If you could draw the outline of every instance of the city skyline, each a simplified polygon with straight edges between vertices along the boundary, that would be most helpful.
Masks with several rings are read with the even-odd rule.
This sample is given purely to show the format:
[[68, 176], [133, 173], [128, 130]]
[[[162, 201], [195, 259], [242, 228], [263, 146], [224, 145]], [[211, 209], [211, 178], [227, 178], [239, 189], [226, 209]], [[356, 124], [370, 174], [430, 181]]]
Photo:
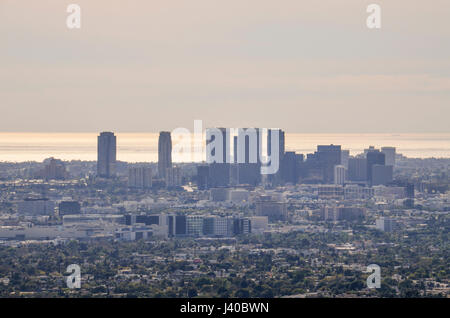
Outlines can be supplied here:
[[[393, 180], [396, 157], [396, 148], [391, 146], [381, 148], [381, 151], [373, 146], [364, 149], [364, 152], [355, 156], [350, 156], [350, 151], [343, 149], [341, 145], [328, 144], [330, 145], [319, 144], [314, 152], [305, 154], [292, 151], [285, 152], [285, 132], [281, 129], [243, 128], [235, 129], [223, 128], [206, 128], [204, 140], [181, 139], [184, 143], [199, 142], [204, 144], [195, 146], [194, 149], [206, 149], [201, 154], [205, 157], [199, 161], [191, 160], [192, 163], [198, 162], [196, 184], [200, 188], [246, 185], [257, 186], [268, 182], [274, 185], [289, 183], [295, 184], [299, 182], [343, 185], [350, 181], [370, 185], [389, 185]], [[161, 131], [158, 138], [158, 160], [157, 164], [158, 176], [168, 188], [180, 187], [183, 183], [181, 168], [173, 165], [172, 155], [186, 152], [190, 153], [192, 159], [196, 157], [190, 144], [187, 148], [176, 145], [173, 150], [171, 132]], [[97, 177], [109, 179], [116, 178], [117, 138], [113, 132], [101, 132], [97, 138]], [[64, 180], [70, 177], [62, 161], [52, 158], [44, 160], [44, 169], [34, 173], [35, 177], [47, 180], [56, 179]], [[128, 185], [135, 188], [149, 188], [152, 183], [152, 171], [146, 167], [128, 168]], [[349, 162], [359, 162], [356, 165]]]
[[[327, 308], [349, 313], [348, 300], [386, 298], [450, 298], [450, 17], [450, 1], [388, 0], [366, 1], [230, 0], [226, 1], [58, 0], [0, 0], [0, 253], [0, 298], [106, 299], [113, 304], [120, 298], [147, 299], [144, 306], [176, 317], [184, 313], [215, 317], [239, 314], [295, 312], [311, 305], [315, 313]], [[321, 306], [310, 298], [333, 299], [333, 306]]]

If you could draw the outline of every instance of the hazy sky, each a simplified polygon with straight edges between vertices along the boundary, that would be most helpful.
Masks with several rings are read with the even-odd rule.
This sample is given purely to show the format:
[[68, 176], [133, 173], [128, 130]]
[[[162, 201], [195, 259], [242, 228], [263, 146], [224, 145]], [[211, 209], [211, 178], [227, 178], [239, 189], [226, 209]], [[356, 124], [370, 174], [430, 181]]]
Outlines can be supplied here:
[[[393, 1], [333, 0], [310, 1], [288, 0], [168, 0], [161, 1], [124, 0], [0, 0], [0, 131], [94, 131], [111, 130], [120, 132], [172, 130], [177, 127], [192, 128], [194, 119], [201, 119], [209, 126], [247, 127], [251, 126], [284, 128], [289, 132], [450, 132], [450, 0], [397, 0]], [[376, 2], [382, 7], [382, 27], [379, 31], [366, 28], [366, 5]], [[78, 3], [82, 9], [82, 30], [69, 30], [66, 26], [66, 8], [71, 3]]]

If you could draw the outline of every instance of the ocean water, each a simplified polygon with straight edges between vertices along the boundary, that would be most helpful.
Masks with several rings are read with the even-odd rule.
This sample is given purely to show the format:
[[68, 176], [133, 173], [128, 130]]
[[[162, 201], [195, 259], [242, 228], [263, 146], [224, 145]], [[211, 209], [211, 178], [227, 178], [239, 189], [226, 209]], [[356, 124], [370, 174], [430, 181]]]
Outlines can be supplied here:
[[[392, 146], [397, 148], [397, 152], [412, 158], [426, 158], [430, 157], [443, 158], [450, 158], [450, 133], [405, 134], [317, 134], [290, 133], [286, 135], [286, 150], [305, 154], [314, 152], [318, 144], [329, 144], [342, 145], [342, 149], [348, 149], [352, 155], [360, 153], [371, 145], [377, 147]], [[11, 133], [1, 132], [0, 137], [0, 161], [18, 162], [31, 161], [41, 161], [49, 157], [53, 157], [65, 160], [97, 160], [97, 133]], [[116, 133], [117, 139], [117, 160], [132, 162], [157, 162], [158, 138], [158, 133]], [[173, 162], [185, 162], [198, 161], [190, 153], [173, 154]], [[191, 144], [186, 137], [178, 139], [173, 137], [173, 147]], [[201, 145], [205, 144], [198, 138], [197, 139]]]

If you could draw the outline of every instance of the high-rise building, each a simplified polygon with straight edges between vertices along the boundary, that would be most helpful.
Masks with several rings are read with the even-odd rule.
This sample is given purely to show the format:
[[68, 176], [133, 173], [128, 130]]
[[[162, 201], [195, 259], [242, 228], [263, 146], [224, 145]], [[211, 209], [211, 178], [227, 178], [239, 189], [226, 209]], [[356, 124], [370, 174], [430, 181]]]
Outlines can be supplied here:
[[372, 167], [371, 185], [373, 186], [380, 185], [386, 185], [393, 181], [393, 166], [389, 166], [374, 164]]
[[364, 149], [364, 157], [367, 157], [367, 153], [370, 152], [375, 151], [379, 151], [373, 146], [369, 146], [369, 148]]
[[261, 175], [260, 164], [256, 163], [241, 163], [237, 165], [237, 170], [238, 168], [237, 175], [238, 183], [236, 183], [242, 185], [245, 184], [255, 186], [259, 184], [261, 180]]
[[207, 128], [206, 131], [206, 144], [207, 148], [206, 155], [206, 163], [231, 163], [231, 134], [229, 128]]
[[262, 152], [261, 141], [262, 131], [258, 128], [240, 128], [238, 130], [237, 143], [237, 147], [234, 148], [237, 149], [237, 155], [238, 163], [261, 163], [261, 150]]
[[116, 136], [111, 132], [102, 132], [98, 137], [98, 150], [97, 171], [97, 175], [101, 177], [108, 178], [115, 176], [116, 156]]
[[[281, 184], [283, 180], [282, 174], [283, 176], [283, 167], [285, 163], [284, 159], [285, 155], [285, 132], [280, 129], [268, 129], [267, 134], [267, 156], [271, 159], [269, 164], [273, 164], [276, 159], [278, 162], [278, 170], [276, 173], [269, 175], [269, 181], [273, 183]], [[273, 157], [277, 154], [272, 152], [272, 148], [273, 149], [277, 148], [271, 143], [276, 140], [278, 141], [278, 158]], [[275, 132], [278, 132], [278, 140], [274, 137], [272, 141], [272, 136], [275, 136]], [[298, 181], [296, 177], [295, 182]]]
[[61, 160], [53, 158], [49, 158], [49, 159], [44, 160], [44, 164], [46, 164], [44, 168], [36, 173], [36, 177], [41, 177], [47, 180], [62, 180], [66, 179], [70, 176], [69, 175], [64, 164]]
[[215, 219], [218, 217], [211, 216], [209, 217], [205, 217], [203, 220], [203, 234], [207, 236], [211, 236], [214, 235], [214, 227]]
[[163, 131], [164, 132], [160, 132], [158, 143], [158, 173], [160, 178], [166, 179], [166, 175], [167, 169], [172, 167], [172, 146], [171, 133]]
[[303, 155], [299, 154], [297, 154], [294, 152], [285, 152], [281, 163], [281, 178], [283, 182], [288, 183], [296, 184], [298, 182], [299, 174], [299, 164], [304, 161], [303, 160]]
[[[209, 165], [209, 187], [215, 187], [228, 186], [230, 182], [231, 151], [230, 132], [228, 128], [211, 128], [206, 130], [206, 144], [207, 148], [206, 155], [206, 160]], [[214, 147], [210, 144], [214, 143]], [[221, 150], [222, 154], [219, 154]]]
[[336, 165], [334, 168], [334, 184], [338, 185], [342, 185], [345, 184], [346, 168], [342, 165]]
[[267, 152], [268, 156], [272, 156], [272, 148], [274, 148], [272, 145], [272, 135], [274, 131], [278, 131], [278, 148], [279, 158], [278, 156], [279, 163], [281, 163], [284, 155], [285, 153], [285, 133], [283, 130], [279, 129], [269, 129], [267, 135]]
[[334, 166], [341, 164], [341, 145], [317, 145], [316, 159], [323, 172], [323, 183], [333, 183], [334, 175]]
[[188, 215], [186, 218], [187, 235], [198, 237], [203, 235], [203, 216], [201, 215]]
[[382, 147], [381, 150], [381, 152], [385, 154], [385, 165], [390, 166], [395, 166], [396, 148], [394, 147]]
[[348, 150], [341, 150], [341, 165], [343, 165], [347, 170], [348, 168], [348, 162], [350, 155], [350, 151]]
[[132, 188], [151, 188], [152, 186], [152, 173], [151, 168], [147, 167], [133, 167], [128, 169], [128, 186]]
[[323, 183], [324, 175], [323, 169], [323, 165], [318, 160], [317, 152], [310, 154], [312, 153], [306, 155], [306, 161], [300, 164], [299, 174], [302, 179], [302, 182], [307, 183]]
[[[366, 155], [367, 159], [367, 177], [370, 185], [374, 184], [373, 183], [373, 167], [374, 165], [385, 166], [385, 154], [376, 149], [372, 149], [368, 151]], [[381, 171], [381, 169], [377, 168], [377, 171]]]
[[239, 164], [235, 163], [231, 163], [233, 164], [230, 164], [230, 184], [231, 186], [235, 186], [239, 185]]
[[167, 220], [166, 222], [168, 226], [168, 235], [169, 237], [180, 236], [185, 236], [188, 234], [187, 229], [187, 216], [185, 215], [169, 215], [167, 216]]
[[166, 169], [166, 185], [169, 187], [176, 187], [181, 186], [182, 183], [181, 168], [177, 167], [171, 167]]
[[406, 196], [407, 198], [404, 203], [406, 207], [411, 208], [415, 207], [414, 206], [415, 192], [415, 187], [413, 183], [408, 183], [406, 186]]
[[228, 227], [229, 227], [228, 218], [222, 217], [216, 217], [214, 218], [213, 231], [213, 235], [217, 237], [223, 237], [228, 236], [229, 232]]
[[238, 130], [238, 136], [234, 139], [237, 144], [234, 148], [236, 150], [235, 157], [237, 156], [238, 168], [238, 183], [243, 184], [256, 185], [260, 183], [261, 179], [261, 129], [257, 128], [246, 128]]
[[[232, 230], [232, 234], [235, 235], [248, 234], [252, 232], [252, 223], [250, 219], [248, 218], [233, 218], [235, 219], [231, 219], [233, 228]], [[261, 217], [264, 218], [267, 222], [267, 218]]]
[[205, 190], [209, 188], [210, 181], [209, 170], [209, 166], [207, 165], [199, 165], [201, 166], [197, 166], [197, 186], [199, 190]]
[[209, 165], [209, 177], [210, 182], [209, 187], [222, 187], [227, 186], [230, 184], [231, 176], [231, 164], [227, 163], [213, 163]]
[[367, 181], [367, 159], [365, 158], [349, 158], [348, 163], [348, 179], [351, 181], [359, 181], [363, 182]]

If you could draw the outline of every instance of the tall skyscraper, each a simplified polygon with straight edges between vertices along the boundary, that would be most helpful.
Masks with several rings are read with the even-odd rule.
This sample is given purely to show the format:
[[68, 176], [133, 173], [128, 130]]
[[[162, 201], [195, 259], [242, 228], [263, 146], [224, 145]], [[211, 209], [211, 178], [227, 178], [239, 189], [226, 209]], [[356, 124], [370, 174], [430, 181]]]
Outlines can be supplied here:
[[[269, 129], [267, 133], [267, 155], [272, 159], [275, 154], [272, 153], [272, 148], [274, 148], [272, 145], [272, 135], [274, 131], [278, 131], [278, 165], [279, 163], [278, 171], [274, 174], [269, 176], [269, 180], [276, 183], [279, 183], [283, 181], [283, 176], [290, 172], [285, 172], [286, 168], [285, 166], [287, 162], [290, 162], [290, 160], [285, 160], [285, 132], [280, 129]], [[297, 182], [297, 175], [293, 179]], [[290, 170], [289, 168], [286, 170]]]
[[373, 164], [372, 167], [371, 185], [373, 186], [378, 185], [386, 185], [393, 181], [393, 166], [389, 166], [383, 165]]
[[382, 147], [381, 150], [381, 152], [385, 154], [385, 165], [390, 166], [395, 166], [396, 148], [394, 147]]
[[258, 128], [242, 128], [244, 129], [239, 129], [237, 138], [234, 139], [237, 144], [238, 145], [234, 147], [237, 154], [238, 167], [239, 171], [238, 172], [239, 184], [245, 184], [256, 185], [260, 183], [261, 179], [261, 138], [262, 131]]
[[334, 166], [341, 164], [341, 145], [318, 145], [317, 148], [316, 157], [319, 164], [322, 169], [323, 173], [323, 183], [334, 183]]
[[[207, 156], [206, 161], [209, 163], [219, 163], [217, 164], [225, 163], [229, 163], [232, 161], [231, 154], [231, 133], [229, 128], [207, 128], [206, 131], [206, 142], [207, 148], [209, 144], [214, 143], [215, 148], [211, 149], [211, 153], [207, 151], [206, 156]], [[216, 135], [221, 138], [221, 141], [219, 137], [216, 141]], [[223, 152], [220, 157], [219, 151]]]
[[341, 165], [343, 165], [347, 170], [348, 168], [348, 162], [350, 155], [350, 151], [348, 150], [341, 150]]
[[378, 149], [377, 149], [373, 146], [369, 146], [369, 148], [364, 149], [364, 157], [367, 157], [367, 153], [370, 152], [374, 151], [378, 151]]
[[111, 132], [102, 132], [98, 137], [98, 150], [97, 171], [97, 175], [101, 177], [108, 178], [115, 176], [116, 154], [116, 136]]
[[[227, 186], [230, 184], [231, 162], [232, 161], [231, 154], [230, 130], [227, 128], [210, 128], [206, 130], [206, 143], [207, 147], [206, 160], [209, 164], [209, 187], [215, 187]], [[209, 144], [213, 143], [214, 147]], [[222, 153], [220, 156], [220, 150]]]
[[408, 208], [413, 208], [414, 206], [415, 191], [415, 187], [413, 183], [408, 183], [406, 187], [406, 194], [407, 198], [404, 203]]
[[[256, 163], [260, 164], [261, 162], [260, 158], [262, 149], [261, 144], [261, 136], [262, 132], [260, 128], [242, 128], [244, 129], [239, 129], [237, 138], [238, 144], [237, 148], [238, 154], [238, 162], [241, 155], [244, 160], [238, 163]], [[243, 154], [239, 153], [244, 150]]]
[[338, 185], [342, 185], [345, 184], [345, 180], [346, 170], [345, 166], [341, 165], [336, 165], [334, 168], [334, 184]]
[[179, 167], [171, 167], [166, 169], [166, 184], [168, 187], [172, 187], [181, 186], [182, 181], [181, 170]]
[[[285, 133], [284, 131], [280, 129], [275, 129], [278, 130], [279, 136], [279, 162], [282, 162], [283, 157], [285, 153]], [[274, 129], [269, 129], [267, 135], [267, 153], [270, 157], [272, 154], [272, 132], [276, 130]]]
[[172, 167], [172, 149], [171, 132], [160, 132], [158, 144], [158, 173], [160, 178], [166, 179], [166, 175], [167, 169]]
[[367, 181], [367, 159], [365, 158], [349, 158], [348, 163], [348, 177], [350, 181]]
[[199, 190], [205, 190], [209, 188], [210, 181], [209, 170], [209, 166], [207, 165], [199, 165], [201, 166], [197, 166], [197, 185]]
[[[376, 149], [372, 149], [367, 152], [367, 177], [370, 185], [372, 185], [373, 181], [373, 167], [374, 165], [385, 166], [385, 154]], [[377, 167], [376, 171], [381, 171], [379, 167]]]
[[281, 180], [286, 183], [290, 183], [295, 184], [298, 182], [299, 172], [299, 165], [303, 160], [303, 155], [293, 152], [289, 151], [284, 153], [283, 160], [281, 164]]

